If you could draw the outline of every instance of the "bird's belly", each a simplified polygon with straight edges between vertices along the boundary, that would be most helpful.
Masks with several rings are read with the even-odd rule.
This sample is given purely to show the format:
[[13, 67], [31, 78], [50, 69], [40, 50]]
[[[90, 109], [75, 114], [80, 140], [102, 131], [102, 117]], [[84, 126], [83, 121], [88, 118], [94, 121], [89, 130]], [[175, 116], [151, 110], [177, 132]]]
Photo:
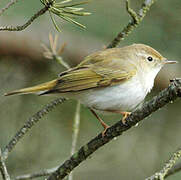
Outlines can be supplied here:
[[138, 80], [134, 79], [129, 79], [128, 82], [120, 84], [121, 85], [115, 85], [110, 87], [106, 87], [97, 89], [93, 89], [84, 91], [79, 92], [81, 93], [74, 94], [75, 98], [80, 100], [82, 104], [95, 109], [103, 111], [106, 110], [112, 110], [129, 111], [133, 110], [135, 107], [143, 101], [147, 93], [144, 90], [141, 84]]

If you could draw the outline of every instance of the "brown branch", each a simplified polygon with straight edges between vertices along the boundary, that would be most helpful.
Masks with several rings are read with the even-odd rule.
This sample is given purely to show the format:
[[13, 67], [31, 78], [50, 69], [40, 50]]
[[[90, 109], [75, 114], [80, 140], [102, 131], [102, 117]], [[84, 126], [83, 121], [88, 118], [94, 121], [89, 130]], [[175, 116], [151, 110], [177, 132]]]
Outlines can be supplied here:
[[122, 31], [118, 33], [116, 37], [114, 39], [107, 47], [108, 48], [113, 48], [117, 46], [120, 42], [121, 41], [131, 33], [142, 21], [145, 16], [149, 10], [151, 6], [156, 0], [144, 0], [143, 4], [142, 4], [141, 8], [137, 14], [133, 9], [131, 9], [129, 4], [129, 0], [126, 0], [126, 8], [129, 15], [131, 16], [132, 20], [128, 23], [126, 27], [124, 27]]
[[179, 97], [181, 97], [181, 79], [174, 79], [176, 80], [172, 80], [171, 85], [170, 83], [169, 87], [162, 91], [156, 96], [151, 100], [147, 102], [141, 107], [131, 113], [131, 115], [127, 117], [125, 126], [121, 121], [120, 121], [115, 124], [108, 129], [104, 137], [100, 134], [83, 146], [78, 151], [62, 164], [59, 167], [56, 171], [49, 176], [48, 180], [55, 180], [62, 179], [66, 176], [76, 167], [93, 153], [105, 144], [106, 144], [114, 138], [120, 135], [125, 131], [126, 131], [137, 124], [140, 121], [147, 117], [152, 113], [156, 111], [164, 106], [170, 102], [172, 102], [178, 98]]

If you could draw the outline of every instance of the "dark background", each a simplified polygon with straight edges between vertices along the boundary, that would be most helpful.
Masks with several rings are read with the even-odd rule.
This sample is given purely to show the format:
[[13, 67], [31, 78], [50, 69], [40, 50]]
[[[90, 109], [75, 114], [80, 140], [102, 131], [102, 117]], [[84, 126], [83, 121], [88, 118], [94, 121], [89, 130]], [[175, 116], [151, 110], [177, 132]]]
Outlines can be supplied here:
[[[22, 32], [0, 32], [0, 93], [1, 97], [0, 102], [0, 147], [3, 148], [27, 119], [55, 97], [42, 97], [31, 95], [4, 97], [3, 94], [8, 91], [33, 85], [50, 80], [57, 77], [57, 74], [65, 69], [52, 60], [43, 59], [41, 43], [48, 44], [48, 33], [59, 34], [59, 44], [68, 43], [62, 57], [72, 66], [74, 66], [90, 53], [101, 49], [108, 45], [116, 35], [128, 22], [130, 18], [125, 9], [125, 1], [115, 0], [92, 0], [92, 2], [84, 6], [86, 10], [93, 14], [87, 17], [82, 17], [77, 20], [87, 26], [87, 30], [82, 30], [73, 25], [56, 18], [56, 20], [61, 27], [62, 33], [58, 33], [53, 26], [48, 13], [39, 18], [30, 26]], [[153, 114], [142, 122], [136, 127], [131, 129], [115, 140], [106, 145], [97, 151], [77, 168], [74, 171], [75, 179], [92, 179], [96, 180], [105, 179], [117, 179], [136, 180], [144, 179], [160, 169], [173, 152], [181, 145], [181, 114], [180, 110], [181, 104], [180, 100], [170, 104]], [[8, 158], [7, 163], [9, 173], [14, 176], [56, 166], [65, 160], [70, 156], [71, 141], [72, 135], [72, 126], [75, 110], [76, 101], [69, 100], [55, 109], [45, 117], [19, 142]], [[181, 19], [180, 15], [181, 9], [181, 1], [177, 0], [160, 0], [154, 4], [141, 24], [124, 41], [120, 43], [120, 47], [134, 43], [145, 43], [155, 48], [163, 55], [169, 59], [180, 61], [181, 51]], [[39, 1], [35, 0], [29, 1], [20, 1], [3, 14], [0, 18], [0, 25], [20, 25], [27, 21], [30, 16], [42, 7]], [[81, 106], [81, 116], [80, 131], [77, 148], [84, 144], [92, 138], [102, 131], [102, 127], [86, 107]], [[181, 64], [167, 66], [160, 72], [157, 78], [154, 89], [147, 99], [152, 97], [167, 86], [170, 79], [181, 76]], [[105, 116], [104, 119], [108, 124], [112, 124], [121, 118], [118, 116]], [[143, 0], [132, 0], [131, 4], [133, 8], [138, 10]], [[181, 172], [167, 179], [179, 180], [181, 177]], [[7, 2], [3, 1], [0, 6], [3, 7]]]

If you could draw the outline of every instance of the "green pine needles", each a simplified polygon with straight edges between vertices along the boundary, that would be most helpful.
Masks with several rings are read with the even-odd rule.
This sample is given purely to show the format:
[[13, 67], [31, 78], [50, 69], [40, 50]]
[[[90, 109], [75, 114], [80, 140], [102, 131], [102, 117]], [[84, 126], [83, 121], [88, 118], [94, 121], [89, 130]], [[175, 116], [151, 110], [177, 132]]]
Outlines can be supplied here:
[[58, 31], [61, 31], [55, 20], [54, 16], [52, 15], [56, 15], [66, 21], [74, 24], [84, 29], [87, 27], [83, 25], [76, 21], [75, 18], [78, 16], [86, 16], [91, 14], [92, 13], [82, 11], [84, 8], [77, 7], [77, 6], [85, 4], [89, 2], [90, 1], [76, 2], [72, 2], [72, 0], [66, 0], [58, 2], [55, 1], [57, 0], [40, 0], [42, 4], [49, 7], [48, 10], [50, 14], [51, 19], [55, 27]]

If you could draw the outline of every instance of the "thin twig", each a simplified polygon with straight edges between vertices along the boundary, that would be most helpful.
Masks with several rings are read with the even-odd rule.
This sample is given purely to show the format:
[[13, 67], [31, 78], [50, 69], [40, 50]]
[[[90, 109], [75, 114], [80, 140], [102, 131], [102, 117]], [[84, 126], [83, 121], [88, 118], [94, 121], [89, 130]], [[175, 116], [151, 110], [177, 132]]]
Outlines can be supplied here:
[[26, 133], [38, 122], [39, 122], [40, 119], [47, 114], [52, 110], [58, 105], [63, 103], [66, 99], [64, 98], [59, 98], [49, 103], [39, 111], [32, 116], [27, 120], [23, 126], [16, 134], [11, 140], [5, 148], [2, 154], [2, 156], [3, 160], [7, 159], [9, 154], [14, 148], [15, 146]]
[[57, 170], [58, 167], [56, 167], [49, 169], [45, 169], [41, 171], [30, 174], [26, 174], [15, 177], [14, 180], [23, 180], [36, 178], [50, 175], [52, 173]]
[[51, 2], [43, 8], [32, 16], [26, 23], [20, 26], [14, 26], [16, 27], [10, 26], [6, 26], [0, 27], [0, 31], [21, 31], [25, 29], [27, 27], [36, 19], [40, 16], [44, 14], [49, 9], [51, 5]]
[[[80, 101], [78, 101], [76, 107], [75, 117], [74, 120], [73, 127], [72, 142], [71, 155], [73, 155], [75, 153], [76, 149], [77, 141], [79, 132], [80, 116], [80, 108], [81, 104], [80, 106]], [[68, 178], [69, 180], [73, 180], [73, 172], [71, 173], [70, 174]]]
[[0, 16], [8, 9], [14, 4], [19, 1], [17, 0], [11, 0], [5, 7], [0, 10]]
[[73, 127], [72, 143], [71, 154], [72, 156], [75, 152], [77, 141], [77, 139], [79, 131], [80, 117], [80, 105], [81, 107], [79, 100], [77, 103], [75, 115]]
[[70, 65], [65, 61], [63, 59], [61, 56], [61, 55], [63, 52], [66, 45], [65, 43], [58, 48], [57, 45], [58, 36], [56, 34], [54, 38], [53, 38], [52, 34], [49, 34], [50, 49], [47, 48], [46, 45], [42, 44], [44, 49], [45, 49], [44, 56], [50, 59], [52, 59], [56, 61], [57, 63], [61, 65], [67, 69], [71, 68], [70, 67]]
[[126, 131], [137, 124], [140, 121], [147, 117], [152, 113], [156, 111], [170, 102], [176, 101], [175, 100], [179, 97], [181, 97], [181, 79], [176, 79], [171, 82], [171, 83], [168, 88], [162, 91], [156, 96], [151, 100], [143, 104], [143, 106], [138, 108], [138, 109], [131, 113], [131, 115], [126, 118], [126, 124], [122, 124], [122, 121], [120, 121], [115, 124], [108, 129], [104, 137], [102, 137], [102, 133], [101, 133], [93, 139], [83, 146], [67, 160], [62, 164], [59, 167], [56, 171], [49, 176], [48, 180], [58, 180], [62, 179], [66, 176], [76, 167], [93, 153], [105, 144], [106, 144], [114, 138], [120, 135], [125, 131]]
[[151, 6], [156, 0], [144, 0], [143, 4], [142, 5], [140, 11], [139, 9], [139, 13], [137, 13], [132, 9], [131, 9], [129, 4], [129, 0], [126, 0], [126, 8], [128, 13], [132, 18], [132, 20], [128, 23], [126, 27], [124, 27], [122, 31], [118, 33], [118, 34], [114, 40], [106, 47], [109, 48], [113, 48], [115, 47], [126, 37], [141, 23], [146, 14], [149, 10]]
[[1, 147], [0, 150], [0, 170], [3, 180], [10, 180], [10, 177], [7, 170], [4, 160], [2, 156]]
[[[57, 49], [57, 43], [58, 37], [56, 34], [54, 38], [53, 37], [50, 33], [49, 35], [50, 49], [44, 44], [42, 44], [43, 48], [45, 49], [44, 56], [50, 59], [56, 60], [58, 63], [67, 69], [71, 68], [70, 67], [62, 58], [61, 56], [60, 56], [64, 49], [65, 45], [66, 44], [64, 44]], [[80, 102], [78, 101], [76, 106], [76, 110], [73, 125], [72, 143], [71, 151], [71, 155], [73, 155], [75, 152], [78, 136], [79, 131], [80, 117]], [[69, 176], [68, 180], [73, 180], [73, 175], [72, 172]]]
[[176, 162], [181, 156], [181, 150], [180, 148], [174, 153], [173, 154], [167, 163], [166, 162], [162, 170], [158, 172], [157, 172], [153, 175], [152, 176], [145, 179], [146, 180], [164, 180], [169, 171], [174, 166]]

